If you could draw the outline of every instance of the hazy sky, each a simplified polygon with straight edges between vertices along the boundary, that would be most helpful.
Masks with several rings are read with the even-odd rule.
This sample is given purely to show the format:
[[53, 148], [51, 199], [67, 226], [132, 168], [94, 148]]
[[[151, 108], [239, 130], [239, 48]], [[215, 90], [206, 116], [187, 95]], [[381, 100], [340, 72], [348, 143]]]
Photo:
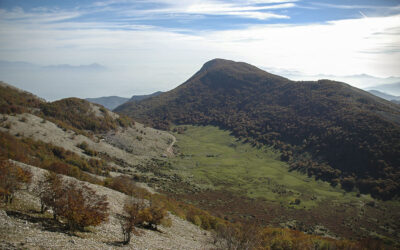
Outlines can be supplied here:
[[[235, 1], [213, 0], [108, 0], [102, 1], [34, 0], [0, 0], [0, 79], [50, 100], [71, 96], [88, 97], [115, 95], [128, 97], [134, 94], [142, 94], [168, 90], [179, 85], [192, 75], [207, 61], [214, 58], [223, 58], [250, 63], [264, 69], [273, 69], [277, 72], [291, 71], [306, 75], [315, 75], [319, 74], [341, 76], [346, 75], [367, 74], [381, 77], [400, 76], [400, 0], [339, 0], [335, 1], [321, 0], [239, 0]], [[359, 87], [366, 87], [370, 83], [352, 83]]]

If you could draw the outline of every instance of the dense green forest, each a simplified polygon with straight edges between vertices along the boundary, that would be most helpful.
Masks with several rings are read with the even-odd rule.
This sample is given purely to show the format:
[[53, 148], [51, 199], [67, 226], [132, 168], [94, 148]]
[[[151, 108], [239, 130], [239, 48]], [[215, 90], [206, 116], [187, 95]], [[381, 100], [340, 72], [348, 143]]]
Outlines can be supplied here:
[[370, 193], [375, 197], [390, 199], [400, 193], [400, 107], [347, 84], [326, 80], [297, 82], [268, 73], [248, 64], [216, 59], [205, 64], [202, 69], [187, 81], [175, 89], [155, 97], [139, 102], [129, 102], [122, 105], [115, 110], [154, 127], [168, 130], [171, 124], [184, 124], [215, 125], [229, 130], [238, 138], [257, 146], [264, 144], [274, 146], [282, 151], [282, 159], [290, 163], [291, 168], [330, 182], [334, 185], [340, 184], [345, 190], [352, 190], [355, 186], [363, 193]]

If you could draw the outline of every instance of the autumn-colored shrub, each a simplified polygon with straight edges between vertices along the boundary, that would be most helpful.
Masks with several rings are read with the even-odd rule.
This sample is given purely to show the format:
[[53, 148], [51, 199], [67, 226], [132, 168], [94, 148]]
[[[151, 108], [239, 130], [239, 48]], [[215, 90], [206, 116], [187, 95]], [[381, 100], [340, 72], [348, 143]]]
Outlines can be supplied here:
[[135, 123], [131, 118], [125, 115], [122, 114], [121, 113], [117, 119], [118, 124], [122, 127], [128, 127], [134, 125]]
[[238, 223], [239, 224], [224, 223], [226, 224], [219, 224], [213, 232], [214, 244], [221, 249], [245, 249], [243, 250], [257, 249], [260, 245], [260, 230], [257, 226], [253, 225], [246, 225]]
[[135, 184], [135, 181], [130, 177], [125, 175], [121, 175], [116, 177], [110, 178], [105, 180], [105, 186], [118, 191], [126, 194], [132, 196], [143, 199], [143, 198], [148, 199], [152, 196], [151, 195], [146, 189], [139, 187]]
[[147, 207], [143, 199], [136, 199], [131, 196], [124, 203], [124, 210], [125, 214], [120, 222], [123, 235], [123, 244], [129, 244], [131, 237], [132, 233], [135, 235], [140, 235], [136, 227], [139, 226], [152, 229], [153, 230], [157, 230], [157, 225], [161, 224], [167, 227], [170, 227], [172, 222], [167, 216], [167, 211], [161, 202], [158, 200], [151, 199], [149, 207], [148, 205]]
[[69, 229], [73, 231], [78, 230], [84, 230], [85, 227], [90, 226], [95, 226], [107, 220], [108, 216], [108, 203], [105, 195], [97, 195], [95, 191], [85, 185], [78, 185], [76, 181], [65, 181], [58, 175], [54, 173], [50, 173], [46, 175], [45, 180], [41, 185], [39, 196], [43, 206], [47, 206], [53, 210], [54, 219], [61, 217], [67, 220]]
[[33, 108], [38, 108], [43, 101], [38, 98], [30, 93], [21, 91], [9, 86], [0, 86], [0, 113], [11, 114], [18, 114], [28, 112]]
[[82, 149], [85, 154], [91, 156], [96, 156], [97, 154], [97, 152], [89, 148], [89, 146], [87, 142], [84, 141], [76, 145], [77, 147]]
[[71, 181], [64, 184], [64, 195], [61, 196], [59, 202], [57, 202], [57, 206], [58, 214], [68, 221], [68, 225], [71, 230], [82, 230], [88, 226], [96, 226], [108, 219], [108, 206], [107, 197], [104, 195], [97, 195], [94, 190], [85, 185], [78, 186], [77, 182]]
[[154, 199], [150, 200], [150, 206], [145, 208], [142, 212], [141, 210], [140, 216], [142, 220], [143, 223], [147, 223], [147, 225], [144, 225], [154, 230], [157, 230], [157, 225], [161, 224], [163, 220], [165, 220], [167, 215], [167, 211], [164, 206], [163, 203], [158, 200]]
[[25, 185], [31, 183], [32, 176], [31, 172], [23, 169], [13, 164], [6, 160], [0, 160], [0, 195], [5, 203], [12, 203], [14, 193], [19, 190]]
[[56, 219], [59, 213], [59, 206], [60, 208], [59, 202], [64, 192], [63, 187], [63, 181], [61, 176], [53, 172], [49, 172], [45, 175], [43, 180], [40, 180], [35, 190], [40, 200], [41, 204], [41, 211], [42, 213], [48, 208], [52, 209], [53, 213], [53, 218]]
[[40, 141], [36, 141], [30, 138], [19, 139], [9, 134], [0, 131], [0, 157], [7, 159], [11, 159], [22, 162], [27, 164], [46, 169], [62, 174], [67, 175], [96, 184], [102, 184], [103, 182], [96, 178], [84, 172], [85, 171], [95, 174], [106, 175], [107, 177], [108, 171], [107, 167], [103, 160], [93, 159], [87, 160], [72, 152], [61, 147], [55, 146], [49, 143], [45, 143]]
[[124, 245], [129, 244], [131, 239], [132, 233], [135, 235], [139, 235], [139, 231], [136, 228], [137, 224], [138, 225], [144, 224], [143, 223], [144, 216], [141, 215], [145, 207], [143, 200], [135, 200], [131, 195], [125, 202], [124, 206], [124, 210], [125, 214], [120, 222], [123, 235], [123, 242], [122, 242]]

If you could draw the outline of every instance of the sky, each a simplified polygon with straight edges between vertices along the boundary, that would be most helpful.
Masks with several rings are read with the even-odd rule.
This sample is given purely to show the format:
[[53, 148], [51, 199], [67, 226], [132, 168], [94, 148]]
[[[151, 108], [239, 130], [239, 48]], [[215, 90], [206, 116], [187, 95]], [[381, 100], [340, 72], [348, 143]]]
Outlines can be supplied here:
[[178, 0], [0, 0], [0, 80], [29, 91], [50, 101], [73, 96], [82, 98], [114, 95], [128, 97], [136, 95], [169, 90], [181, 84], [196, 72], [208, 60], [220, 58], [246, 62], [268, 71], [297, 79], [328, 76], [333, 79], [348, 79], [349, 83], [357, 87], [364, 88], [377, 84], [376, 80], [385, 83], [400, 76], [400, 0], [339, 0], [335, 1], [321, 0]]

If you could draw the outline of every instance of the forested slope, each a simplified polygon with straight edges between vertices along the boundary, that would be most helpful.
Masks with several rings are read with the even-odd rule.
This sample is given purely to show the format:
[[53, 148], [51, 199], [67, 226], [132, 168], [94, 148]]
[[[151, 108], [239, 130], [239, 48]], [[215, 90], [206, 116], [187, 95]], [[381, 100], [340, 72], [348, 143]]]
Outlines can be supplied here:
[[208, 62], [194, 76], [173, 90], [140, 102], [128, 102], [114, 110], [160, 129], [168, 129], [171, 124], [212, 124], [229, 130], [236, 136], [252, 143], [256, 146], [262, 144], [273, 145], [283, 151], [282, 159], [289, 161], [292, 169], [296, 169], [329, 181], [334, 185], [341, 183], [343, 188], [352, 189], [355, 185], [363, 192], [367, 192], [377, 197], [388, 199], [393, 197], [400, 192], [400, 108], [396, 105], [347, 84], [328, 80], [297, 82], [268, 73], [248, 64], [219, 59]]

